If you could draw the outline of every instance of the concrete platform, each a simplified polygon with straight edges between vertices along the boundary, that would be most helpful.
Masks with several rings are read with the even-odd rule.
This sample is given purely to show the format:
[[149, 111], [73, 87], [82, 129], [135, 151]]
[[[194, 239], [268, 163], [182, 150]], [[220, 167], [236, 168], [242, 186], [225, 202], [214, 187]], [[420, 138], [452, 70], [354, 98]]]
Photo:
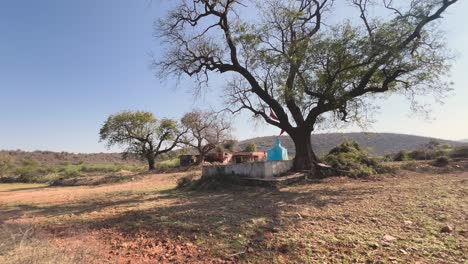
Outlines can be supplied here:
[[253, 186], [266, 187], [272, 187], [276, 188], [299, 182], [305, 179], [307, 174], [303, 173], [294, 173], [287, 175], [278, 177], [266, 178], [242, 178], [241, 181], [247, 185]]

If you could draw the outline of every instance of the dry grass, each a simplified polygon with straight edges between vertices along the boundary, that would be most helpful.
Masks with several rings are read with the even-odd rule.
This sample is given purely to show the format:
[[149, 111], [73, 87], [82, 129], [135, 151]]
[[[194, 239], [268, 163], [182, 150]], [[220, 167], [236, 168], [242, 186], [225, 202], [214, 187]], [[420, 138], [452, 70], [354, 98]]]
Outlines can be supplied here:
[[[61, 254], [64, 244], [71, 248], [77, 247], [78, 263], [81, 255], [89, 263], [115, 262], [120, 263], [168, 263], [172, 262], [209, 263], [237, 262], [262, 263], [413, 263], [417, 261], [428, 263], [465, 263], [468, 252], [466, 216], [468, 212], [467, 193], [468, 173], [446, 174], [421, 174], [414, 172], [404, 172], [396, 176], [389, 176], [377, 181], [355, 180], [337, 178], [274, 190], [248, 187], [218, 192], [189, 192], [172, 189], [184, 174], [152, 175], [137, 181], [106, 186], [46, 188], [0, 191], [0, 222], [12, 229], [33, 225], [42, 235], [36, 238], [41, 243], [30, 245], [39, 250], [46, 244], [52, 255]], [[2, 255], [3, 261], [16, 262], [26, 247], [15, 245], [8, 255]], [[447, 223], [455, 227], [452, 233], [443, 233], [439, 230]], [[386, 234], [397, 238], [394, 242], [388, 243], [381, 240]], [[46, 258], [33, 263], [55, 263], [52, 256], [50, 261]], [[98, 255], [90, 249], [99, 249]]]
[[45, 184], [29, 184], [17, 183], [13, 183], [11, 184], [0, 184], [0, 192], [4, 192], [22, 190], [26, 190], [39, 188], [48, 186]]
[[88, 242], [84, 236], [82, 240], [68, 240], [66, 245], [54, 244], [55, 241], [45, 234], [39, 233], [33, 225], [25, 225], [20, 227], [13, 225], [3, 224], [0, 230], [0, 263], [7, 264], [37, 264], [41, 263], [60, 264], [80, 264], [95, 263], [99, 262], [99, 251]]

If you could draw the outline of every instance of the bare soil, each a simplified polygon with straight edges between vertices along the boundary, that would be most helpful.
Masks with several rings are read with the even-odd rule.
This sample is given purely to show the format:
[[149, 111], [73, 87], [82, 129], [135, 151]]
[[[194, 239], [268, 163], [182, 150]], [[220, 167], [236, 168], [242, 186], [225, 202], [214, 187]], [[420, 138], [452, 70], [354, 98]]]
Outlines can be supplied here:
[[[466, 263], [468, 252], [467, 236], [468, 232], [468, 172], [457, 171], [453, 173], [433, 174], [403, 171], [395, 175], [387, 175], [369, 180], [356, 180], [344, 178], [332, 178], [284, 188], [278, 190], [248, 187], [212, 192], [174, 190], [176, 182], [185, 173], [148, 175], [134, 181], [103, 186], [87, 187], [59, 187], [29, 186], [25, 189], [17, 186], [0, 185], [0, 224], [7, 234], [21, 233], [25, 230], [34, 230], [34, 235], [27, 236], [18, 243], [11, 235], [0, 237], [0, 263], [135, 263]], [[34, 261], [28, 262], [31, 248], [35, 249]], [[58, 256], [67, 256], [60, 262], [53, 262]], [[451, 232], [441, 232], [447, 226], [451, 227]]]

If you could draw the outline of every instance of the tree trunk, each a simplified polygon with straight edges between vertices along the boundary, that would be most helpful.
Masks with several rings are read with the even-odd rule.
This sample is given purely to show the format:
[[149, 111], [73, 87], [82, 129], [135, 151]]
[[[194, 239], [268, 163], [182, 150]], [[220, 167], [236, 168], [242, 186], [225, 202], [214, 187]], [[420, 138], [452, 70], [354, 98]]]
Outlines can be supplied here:
[[205, 160], [205, 158], [206, 154], [202, 153], [200, 153], [197, 157], [197, 165], [202, 165]]
[[313, 150], [311, 143], [311, 132], [309, 132], [304, 129], [298, 128], [296, 132], [290, 134], [291, 137], [295, 145], [296, 153], [294, 160], [293, 170], [298, 171], [310, 171], [313, 177], [321, 177], [321, 174], [317, 165], [319, 161]]
[[155, 170], [155, 159], [153, 158], [148, 158], [148, 163], [149, 169], [150, 171]]

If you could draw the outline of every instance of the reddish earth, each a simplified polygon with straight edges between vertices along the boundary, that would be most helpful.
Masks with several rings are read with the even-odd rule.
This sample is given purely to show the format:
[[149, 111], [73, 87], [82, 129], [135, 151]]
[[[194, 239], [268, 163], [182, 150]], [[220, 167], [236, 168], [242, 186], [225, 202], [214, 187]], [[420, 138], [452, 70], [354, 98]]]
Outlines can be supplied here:
[[[388, 175], [372, 180], [353, 180], [345, 178], [334, 178], [275, 190], [249, 187], [212, 192], [174, 190], [175, 182], [185, 174], [164, 174], [147, 176], [137, 181], [97, 187], [40, 187], [23, 190], [8, 190], [7, 185], [0, 189], [0, 225], [11, 233], [33, 228], [35, 232], [30, 239], [36, 249], [47, 247], [60, 257], [69, 256], [69, 263], [317, 263], [427, 263], [466, 263], [468, 252], [467, 238], [468, 192], [468, 173], [424, 174], [404, 171], [395, 175]], [[27, 263], [24, 246], [12, 246], [2, 256], [2, 243], [0, 243], [0, 263], [14, 263], [23, 254], [22, 262]], [[40, 263], [48, 263], [51, 256], [40, 257], [43, 251], [37, 251], [33, 257]], [[451, 232], [440, 232], [447, 223], [454, 228]], [[0, 237], [5, 240], [10, 236]]]

